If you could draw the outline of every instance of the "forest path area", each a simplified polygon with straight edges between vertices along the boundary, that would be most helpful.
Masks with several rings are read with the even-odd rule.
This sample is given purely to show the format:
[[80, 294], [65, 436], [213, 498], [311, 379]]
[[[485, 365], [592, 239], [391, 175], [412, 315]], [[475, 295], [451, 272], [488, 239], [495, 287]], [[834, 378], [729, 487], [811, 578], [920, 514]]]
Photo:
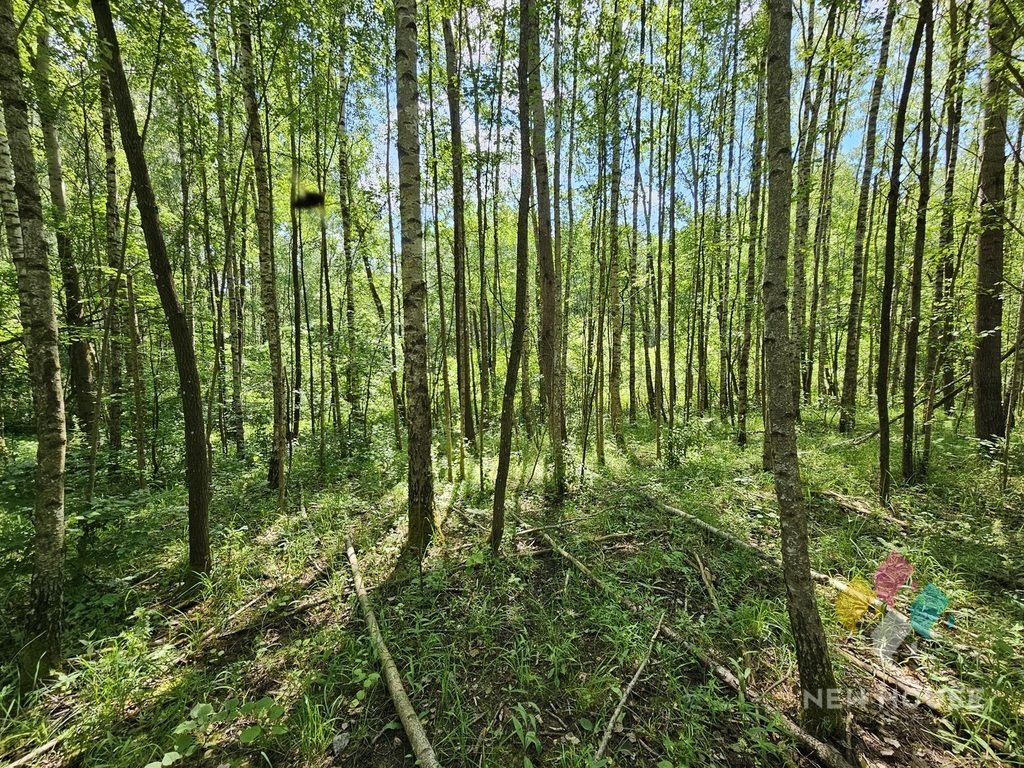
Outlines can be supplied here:
[[[327, 477], [297, 458], [289, 510], [279, 514], [253, 471], [219, 497], [218, 567], [197, 604], [173, 607], [173, 574], [159, 570], [183, 555], [168, 491], [118, 522], [95, 520], [90, 547], [106, 552], [118, 540], [120, 556], [88, 578], [125, 586], [115, 599], [80, 608], [82, 626], [95, 624], [95, 611], [108, 611], [108, 634], [80, 638], [85, 648], [58, 682], [0, 726], [0, 762], [21, 760], [35, 747], [58, 741], [26, 766], [145, 766], [151, 762], [204, 766], [397, 766], [414, 764], [356, 603], [345, 552], [345, 535], [352, 532], [370, 599], [403, 681], [443, 766], [590, 766], [617, 704], [623, 702], [601, 765], [643, 766], [819, 764], [814, 753], [788, 734], [775, 712], [796, 719], [796, 668], [777, 556], [777, 517], [770, 477], [759, 470], [759, 447], [740, 451], [708, 424], [704, 435], [694, 433], [677, 468], [656, 467], [653, 443], [625, 456], [610, 450], [606, 467], [591, 468], [558, 510], [545, 503], [530, 455], [521, 457], [520, 482], [501, 560], [492, 560], [486, 545], [490, 501], [470, 482], [437, 485], [436, 513], [442, 526], [419, 575], [395, 572], [405, 534], [401, 466], [356, 464]], [[867, 579], [895, 547], [914, 565], [915, 587], [933, 582], [949, 596], [954, 625], [937, 629], [933, 640], [907, 638], [887, 672], [941, 695], [950, 711], [942, 718], [850, 660], [878, 669], [871, 613], [854, 633], [837, 621], [837, 590], [820, 586], [819, 598], [843, 697], [853, 702], [853, 738], [866, 766], [1008, 765], [1021, 751], [1019, 594], [1005, 584], [1021, 571], [1010, 506], [993, 509], [986, 501], [983, 476], [974, 492], [942, 485], [900, 490], [890, 511], [873, 501], [859, 470], [860, 447], [818, 435], [803, 457], [810, 502], [812, 567], [841, 581]], [[768, 553], [768, 558], [706, 530], [687, 514]], [[163, 542], [129, 533], [164, 517]], [[707, 661], [717, 662], [740, 682], [744, 696], [723, 682]], [[683, 640], [651, 637], [660, 620]], [[586, 566], [590, 578], [554, 549], [552, 542]], [[901, 612], [914, 597], [909, 587], [895, 598]], [[635, 686], [622, 695], [642, 664]]]

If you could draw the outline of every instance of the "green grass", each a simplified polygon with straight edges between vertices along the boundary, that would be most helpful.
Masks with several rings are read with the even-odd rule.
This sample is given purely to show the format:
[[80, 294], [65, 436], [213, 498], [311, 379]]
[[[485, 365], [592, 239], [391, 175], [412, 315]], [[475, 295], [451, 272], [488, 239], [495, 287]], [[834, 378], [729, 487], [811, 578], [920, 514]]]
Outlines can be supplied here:
[[[0, 756], [21, 754], [59, 734], [71, 734], [53, 752], [91, 766], [141, 767], [179, 751], [186, 765], [389, 766], [413, 765], [355, 602], [344, 547], [351, 531], [379, 623], [444, 765], [591, 767], [595, 748], [623, 688], [641, 661], [659, 615], [757, 690], [771, 689], [775, 705], [792, 712], [795, 663], [780, 574], [769, 564], [713, 537], [650, 502], [658, 497], [777, 554], [777, 518], [770, 477], [760, 471], [759, 434], [745, 452], [735, 446], [717, 419], [694, 420], [685, 428], [686, 457], [672, 470], [656, 465], [651, 431], [637, 427], [625, 455], [607, 445], [607, 466], [589, 465], [560, 511], [545, 506], [543, 461], [532, 474], [537, 449], [528, 446], [512, 463], [517, 513], [531, 526], [540, 525], [590, 567], [607, 588], [598, 589], [547, 548], [539, 534], [506, 538], [505, 556], [495, 562], [484, 547], [491, 502], [469, 453], [465, 481], [451, 486], [439, 481], [437, 512], [443, 531], [419, 576], [394, 571], [404, 537], [403, 468], [400, 455], [328, 456], [322, 470], [313, 444], [295, 452], [288, 510], [281, 514], [263, 486], [263, 465], [218, 456], [211, 522], [216, 565], [198, 603], [178, 606], [173, 595], [184, 568], [184, 493], [176, 485], [132, 492], [105, 478], [82, 558], [77, 556], [82, 520], [69, 521], [68, 669], [50, 688], [29, 696], [18, 695], [12, 663], [0, 669]], [[897, 488], [891, 512], [873, 501], [875, 443], [853, 444], [822, 427], [816, 413], [806, 411], [800, 441], [810, 510], [812, 564], [821, 571], [866, 579], [893, 546], [913, 561], [918, 582], [933, 581], [950, 596], [957, 626], [901, 662], [931, 683], [979, 690], [978, 702], [939, 720], [919, 711], [901, 728], [896, 716], [857, 711], [866, 728], [918, 744], [932, 756], [960, 752], [960, 765], [978, 764], [989, 731], [1020, 751], [1023, 632], [1021, 597], [1004, 582], [1022, 571], [1017, 477], [1004, 497], [998, 493], [998, 473], [942, 427], [928, 485]], [[738, 697], [682, 648], [660, 639], [608, 750], [609, 765], [792, 765], [796, 748], [763, 712]], [[28, 534], [24, 495], [7, 494], [0, 508], [3, 555], [4, 658], [13, 658], [29, 567], [22, 554]], [[23, 490], [32, 459], [27, 443], [19, 443], [0, 483]], [[822, 591], [819, 606], [833, 645], [851, 639], [836, 622], [831, 593]], [[854, 511], [814, 492], [838, 489], [862, 502]], [[72, 479], [68, 509], [82, 508], [80, 489]], [[860, 673], [836, 660], [843, 681], [853, 684]], [[698, 570], [701, 563], [710, 575], [717, 606]], [[483, 472], [489, 485], [495, 467], [489, 458]]]

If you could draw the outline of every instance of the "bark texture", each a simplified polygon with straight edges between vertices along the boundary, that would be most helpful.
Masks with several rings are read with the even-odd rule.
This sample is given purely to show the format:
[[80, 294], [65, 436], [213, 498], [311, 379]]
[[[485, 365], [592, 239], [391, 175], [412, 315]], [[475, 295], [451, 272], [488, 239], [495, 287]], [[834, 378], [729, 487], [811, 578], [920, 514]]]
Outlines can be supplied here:
[[189, 586], [194, 585], [201, 574], [207, 573], [211, 566], [208, 524], [208, 512], [210, 497], [210, 466], [201, 396], [199, 375], [193, 343], [192, 330], [178, 296], [172, 270], [159, 220], [159, 214], [136, 120], [134, 106], [124, 68], [108, 0], [91, 0], [99, 38], [105, 49], [107, 71], [122, 143], [133, 183], [151, 268], [171, 338], [179, 381], [185, 430], [186, 482], [188, 488]]
[[237, 7], [237, 21], [239, 42], [238, 63], [248, 122], [248, 135], [255, 180], [257, 237], [259, 249], [260, 295], [270, 360], [273, 401], [271, 454], [268, 469], [268, 486], [277, 489], [279, 504], [283, 506], [285, 484], [284, 467], [287, 431], [286, 396], [276, 281], [276, 269], [272, 244], [271, 190], [267, 160], [256, 92], [248, 0], [243, 0]]
[[808, 552], [807, 515], [801, 483], [796, 439], [797, 355], [789, 335], [788, 290], [788, 261], [790, 204], [793, 189], [790, 120], [792, 70], [790, 64], [792, 9], [789, 0], [769, 0], [769, 30], [767, 48], [767, 91], [766, 114], [769, 182], [764, 282], [766, 385], [775, 486], [780, 512], [782, 561], [790, 622], [796, 646], [801, 692], [801, 707], [808, 729], [820, 736], [836, 736], [841, 722], [841, 712], [828, 707], [829, 693], [835, 689], [835, 680], [815, 597]]
[[79, 270], [75, 260], [67, 220], [67, 209], [57, 121], [58, 109], [54, 101], [54, 87], [50, 82], [50, 63], [51, 55], [47, 31], [42, 25], [37, 35], [35, 67], [36, 91], [46, 164], [57, 253], [65, 299], [64, 318], [67, 333], [70, 393], [78, 428], [86, 435], [91, 434], [95, 413], [95, 390], [93, 370], [93, 351], [89, 338]]
[[6, 132], [0, 135], [0, 193], [9, 248], [16, 269], [20, 310], [34, 406], [37, 442], [35, 481], [33, 563], [26, 640], [21, 653], [24, 685], [49, 676], [61, 663], [61, 632], [63, 621], [64, 557], [64, 496], [66, 431], [57, 320], [51, 289], [51, 278], [42, 224], [42, 209], [22, 73], [17, 46], [17, 28], [10, 0], [0, 0], [0, 88]]
[[977, 248], [977, 279], [975, 295], [975, 342], [972, 369], [974, 405], [975, 437], [992, 444], [1002, 437], [1005, 425], [1001, 392], [1001, 356], [1003, 288], [1006, 128], [1008, 107], [1007, 61], [1012, 35], [1002, 0], [988, 0], [988, 58], [984, 86], [979, 178], [979, 230]]
[[401, 228], [402, 296], [403, 300], [405, 377], [407, 392], [408, 504], [409, 550], [421, 556], [433, 534], [432, 500], [431, 417], [428, 377], [426, 312], [427, 294], [423, 263], [419, 124], [417, 70], [417, 37], [416, 0], [397, 0], [395, 4], [395, 56], [397, 87], [397, 150], [399, 166], [399, 195]]

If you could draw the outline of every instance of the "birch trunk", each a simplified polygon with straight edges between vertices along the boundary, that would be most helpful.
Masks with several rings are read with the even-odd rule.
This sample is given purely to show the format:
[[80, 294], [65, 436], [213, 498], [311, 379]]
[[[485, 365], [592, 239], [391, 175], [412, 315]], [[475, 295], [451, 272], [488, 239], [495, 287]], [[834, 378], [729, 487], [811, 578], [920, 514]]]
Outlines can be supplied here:
[[21, 652], [23, 683], [27, 688], [36, 678], [47, 678], [60, 666], [63, 617], [64, 559], [64, 498], [66, 431], [57, 319], [51, 289], [51, 278], [42, 224], [42, 210], [25, 92], [17, 45], [17, 31], [11, 0], [0, 0], [0, 93], [6, 130], [0, 134], [0, 193], [9, 248], [16, 269], [20, 311], [34, 405], [37, 442], [35, 480], [33, 564], [27, 623], [27, 641]]

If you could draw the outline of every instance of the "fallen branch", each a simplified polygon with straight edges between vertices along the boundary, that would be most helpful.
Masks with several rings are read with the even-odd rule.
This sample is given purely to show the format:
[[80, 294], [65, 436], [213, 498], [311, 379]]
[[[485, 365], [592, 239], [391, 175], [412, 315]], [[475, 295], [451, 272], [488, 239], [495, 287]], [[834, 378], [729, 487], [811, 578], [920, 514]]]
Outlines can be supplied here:
[[841, 646], [838, 651], [847, 661], [859, 669], [889, 685], [912, 697], [941, 717], [948, 713], [939, 698], [930, 690], [917, 682], [889, 672], [884, 668], [870, 664], [857, 657]]
[[428, 768], [441, 768], [429, 740], [404, 688], [399, 672], [384, 641], [362, 580], [358, 562], [352, 541], [350, 536], [347, 540], [347, 553], [357, 595], [370, 635], [371, 641], [381, 665], [387, 687], [411, 745], [418, 765]]
[[580, 517], [572, 518], [553, 523], [521, 529], [513, 533], [513, 537], [527, 535], [545, 530], [551, 530], [571, 525], [575, 523], [594, 518], [597, 514], [593, 514]]
[[704, 583], [716, 612], [721, 611], [713, 584], [712, 576], [696, 552], [694, 554], [697, 565], [697, 569]]
[[[745, 549], [761, 559], [783, 569], [782, 560], [726, 531], [720, 529], [689, 513], [653, 498], [654, 503], [664, 510], [677, 515], [720, 538], [730, 542]], [[812, 569], [811, 574], [813, 580], [822, 584], [826, 584], [840, 592], [851, 594], [861, 598], [866, 597], [859, 591], [854, 589], [843, 579], [825, 574]], [[870, 608], [880, 611], [885, 604], [875, 596], [870, 596], [868, 603]], [[909, 622], [906, 616], [891, 608], [885, 607], [889, 611]]]
[[[878, 669], [840, 649], [841, 653], [855, 665], [896, 689], [919, 700], [940, 717], [945, 717], [948, 713], [934, 693], [925, 687], [910, 683], [882, 669]], [[662, 508], [686, 519], [715, 535], [742, 547], [782, 568], [781, 559], [775, 558], [754, 545], [750, 544], [727, 532], [722, 531], [692, 515], [662, 502], [653, 500]], [[828, 585], [841, 592], [846, 592], [864, 600], [865, 596], [842, 579], [823, 574], [812, 569], [811, 576], [817, 582]], [[871, 596], [867, 605], [879, 613], [883, 610], [896, 616], [909, 624], [910, 620], [905, 614], [887, 605], [876, 597]], [[1005, 752], [1005, 746], [999, 739], [992, 737], [985, 737], [991, 747]]]
[[[777, 715], [784, 728], [787, 732], [814, 752], [828, 768], [853, 768], [849, 762], [833, 747], [819, 740], [799, 727], [794, 721], [783, 713], [773, 708], [754, 693], [748, 689], [743, 693], [752, 701], [769, 714]], [[740, 690], [740, 683], [731, 672], [688, 642], [677, 632], [667, 625], [660, 624], [660, 633], [680, 644], [714, 671], [717, 676], [736, 690]], [[640, 612], [640, 607], [628, 600], [617, 596], [610, 587], [598, 578], [583, 563], [559, 546], [547, 534], [542, 534], [554, 551], [558, 552], [604, 592], [634, 612]]]
[[830, 489], [825, 489], [818, 491], [812, 491], [813, 495], [830, 499], [841, 508], [853, 513], [870, 518], [880, 517], [894, 524], [903, 529], [909, 529], [907, 521], [892, 516], [889, 512], [883, 513], [874, 511], [868, 504], [861, 500]]
[[[916, 700], [941, 718], [948, 718], [950, 711], [941, 697], [921, 683], [898, 674], [893, 673], [882, 667], [874, 666], [857, 657], [845, 648], [840, 647], [838, 651], [846, 660], [859, 669], [887, 685]], [[1005, 742], [992, 734], [977, 733], [995, 753], [1007, 754], [1007, 746]]]
[[682, 510], [655, 499], [651, 499], [654, 503], [665, 511], [677, 515], [717, 537], [741, 547], [749, 551], [757, 557], [781, 567], [781, 560], [728, 532], [715, 527], [698, 517]]
[[[249, 609], [263, 602], [282, 585], [278, 583], [273, 583], [255, 596], [229, 615], [222, 623], [222, 627], [228, 627], [232, 622]], [[230, 630], [225, 629], [219, 630], [216, 626], [212, 626], [205, 631], [200, 640], [200, 644], [204, 644], [214, 638], [220, 638], [234, 633]], [[180, 640], [183, 642], [188, 638], [184, 637]]]
[[37, 747], [17, 760], [9, 764], [6, 768], [19, 768], [23, 766], [33, 765], [35, 760], [52, 750], [64, 740], [70, 733], [72, 729], [68, 728], [49, 741]]
[[621, 540], [634, 538], [634, 534], [629, 532], [616, 532], [607, 534], [586, 540], [590, 543], [597, 543], [615, 540]]
[[742, 692], [748, 699], [767, 713], [778, 717], [783, 729], [798, 741], [814, 752], [817, 757], [829, 768], [852, 768], [851, 764], [837, 749], [815, 737], [803, 729], [784, 713], [767, 704], [763, 697], [751, 689], [743, 687], [733, 673], [689, 642], [669, 626], [662, 626], [661, 633], [679, 644], [713, 671], [715, 675], [737, 692]]
[[[607, 587], [591, 572], [587, 566], [561, 547], [553, 538], [541, 529], [534, 529], [547, 543], [551, 549], [570, 561], [577, 569], [597, 585], [607, 589]], [[511, 513], [513, 518], [519, 525], [522, 525], [522, 521], [515, 513]]]
[[656, 640], [661, 631], [664, 616], [663, 612], [651, 637], [646, 654], [621, 696], [615, 709], [604, 730], [602, 738], [594, 758], [594, 762], [600, 762], [611, 737], [614, 727], [618, 720], [626, 702], [637, 682], [650, 660]]

